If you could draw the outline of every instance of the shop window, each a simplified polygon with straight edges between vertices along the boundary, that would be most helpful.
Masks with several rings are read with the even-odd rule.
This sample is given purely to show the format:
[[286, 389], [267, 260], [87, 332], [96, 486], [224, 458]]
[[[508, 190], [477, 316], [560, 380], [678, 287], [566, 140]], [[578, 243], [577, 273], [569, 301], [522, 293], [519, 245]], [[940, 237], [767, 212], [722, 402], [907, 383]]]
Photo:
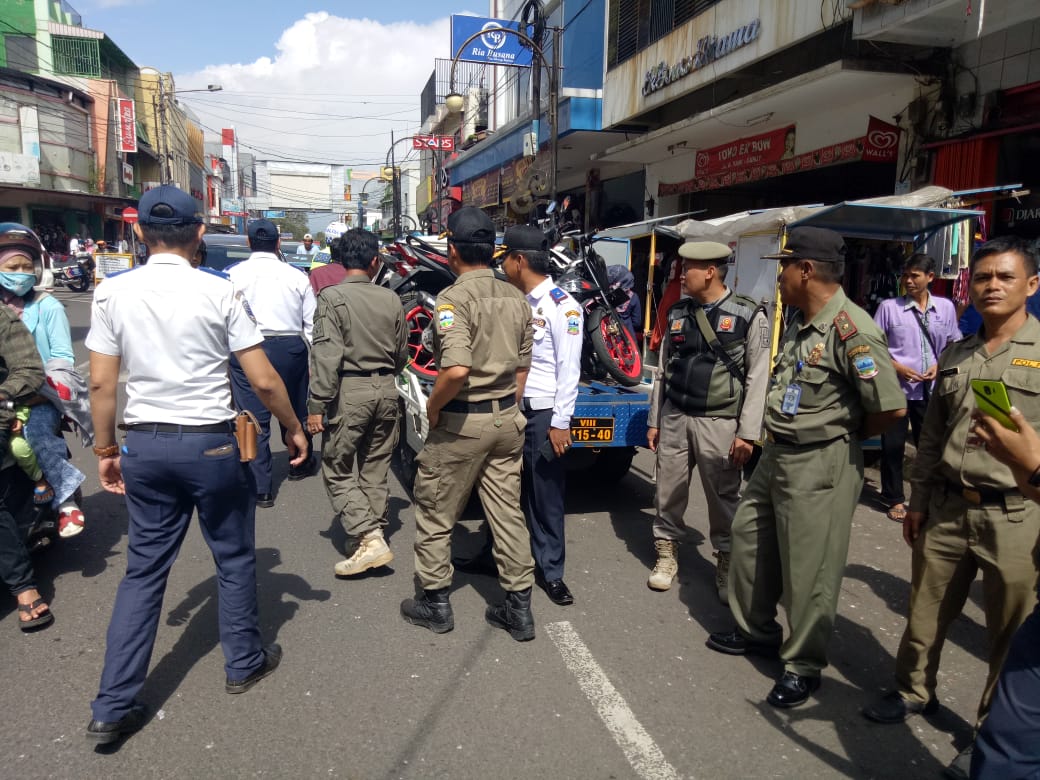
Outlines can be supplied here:
[[32, 36], [22, 35], [5, 35], [3, 39], [6, 52], [6, 66], [17, 71], [28, 72], [37, 72], [39, 68], [36, 40]]
[[615, 67], [716, 4], [721, 0], [610, 0], [608, 19], [608, 68]]
[[97, 40], [57, 36], [52, 36], [52, 43], [55, 72], [60, 74], [77, 75], [97, 78], [101, 76], [101, 59]]

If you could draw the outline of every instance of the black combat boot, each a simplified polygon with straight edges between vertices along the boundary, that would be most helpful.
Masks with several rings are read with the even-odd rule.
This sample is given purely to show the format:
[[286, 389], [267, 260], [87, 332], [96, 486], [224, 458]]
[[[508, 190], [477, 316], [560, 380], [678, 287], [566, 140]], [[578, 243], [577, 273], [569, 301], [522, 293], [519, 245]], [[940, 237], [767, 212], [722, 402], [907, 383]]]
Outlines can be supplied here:
[[424, 590], [423, 595], [416, 599], [405, 599], [401, 604], [401, 614], [405, 621], [414, 625], [425, 627], [436, 633], [445, 633], [454, 629], [453, 613], [449, 600], [448, 587], [432, 590]]
[[486, 611], [486, 620], [490, 625], [507, 630], [516, 641], [528, 641], [535, 638], [535, 627], [530, 605], [532, 589], [529, 587], [520, 591], [508, 592], [505, 601], [501, 604], [489, 606]]

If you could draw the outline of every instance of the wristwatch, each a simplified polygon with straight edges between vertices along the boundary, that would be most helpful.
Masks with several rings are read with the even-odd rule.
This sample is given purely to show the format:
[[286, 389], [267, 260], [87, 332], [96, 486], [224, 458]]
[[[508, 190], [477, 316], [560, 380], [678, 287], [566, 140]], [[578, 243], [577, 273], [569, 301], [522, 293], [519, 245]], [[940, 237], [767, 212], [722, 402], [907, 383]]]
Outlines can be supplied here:
[[118, 456], [120, 448], [118, 444], [113, 444], [106, 447], [99, 447], [95, 446], [92, 448], [95, 455], [101, 458], [108, 458]]

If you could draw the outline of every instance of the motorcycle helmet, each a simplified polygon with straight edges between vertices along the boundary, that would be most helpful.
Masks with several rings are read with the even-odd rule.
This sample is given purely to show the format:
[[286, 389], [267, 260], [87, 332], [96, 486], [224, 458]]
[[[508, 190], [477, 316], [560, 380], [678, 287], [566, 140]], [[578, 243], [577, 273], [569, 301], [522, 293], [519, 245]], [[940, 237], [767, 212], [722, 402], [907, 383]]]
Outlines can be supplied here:
[[339, 238], [351, 228], [344, 223], [339, 221], [335, 221], [328, 224], [325, 229], [325, 239], [327, 244]]
[[20, 249], [32, 259], [34, 273], [38, 282], [42, 279], [47, 263], [48, 256], [46, 250], [37, 235], [29, 228], [21, 224], [10, 222], [0, 223], [0, 255], [11, 249]]

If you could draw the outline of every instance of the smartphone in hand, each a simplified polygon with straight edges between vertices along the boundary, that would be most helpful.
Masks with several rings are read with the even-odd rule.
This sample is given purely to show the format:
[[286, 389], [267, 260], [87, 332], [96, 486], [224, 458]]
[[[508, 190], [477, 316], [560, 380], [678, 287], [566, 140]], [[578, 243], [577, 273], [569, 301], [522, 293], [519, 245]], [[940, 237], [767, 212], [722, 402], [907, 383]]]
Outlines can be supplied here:
[[1018, 429], [1009, 416], [1011, 404], [1006, 387], [1002, 381], [974, 379], [970, 382], [977, 406], [981, 412], [995, 419], [1004, 427], [1010, 430], [1017, 431]]
[[547, 437], [545, 441], [539, 449], [539, 454], [546, 460], [551, 461], [557, 458], [557, 456], [551, 439]]

